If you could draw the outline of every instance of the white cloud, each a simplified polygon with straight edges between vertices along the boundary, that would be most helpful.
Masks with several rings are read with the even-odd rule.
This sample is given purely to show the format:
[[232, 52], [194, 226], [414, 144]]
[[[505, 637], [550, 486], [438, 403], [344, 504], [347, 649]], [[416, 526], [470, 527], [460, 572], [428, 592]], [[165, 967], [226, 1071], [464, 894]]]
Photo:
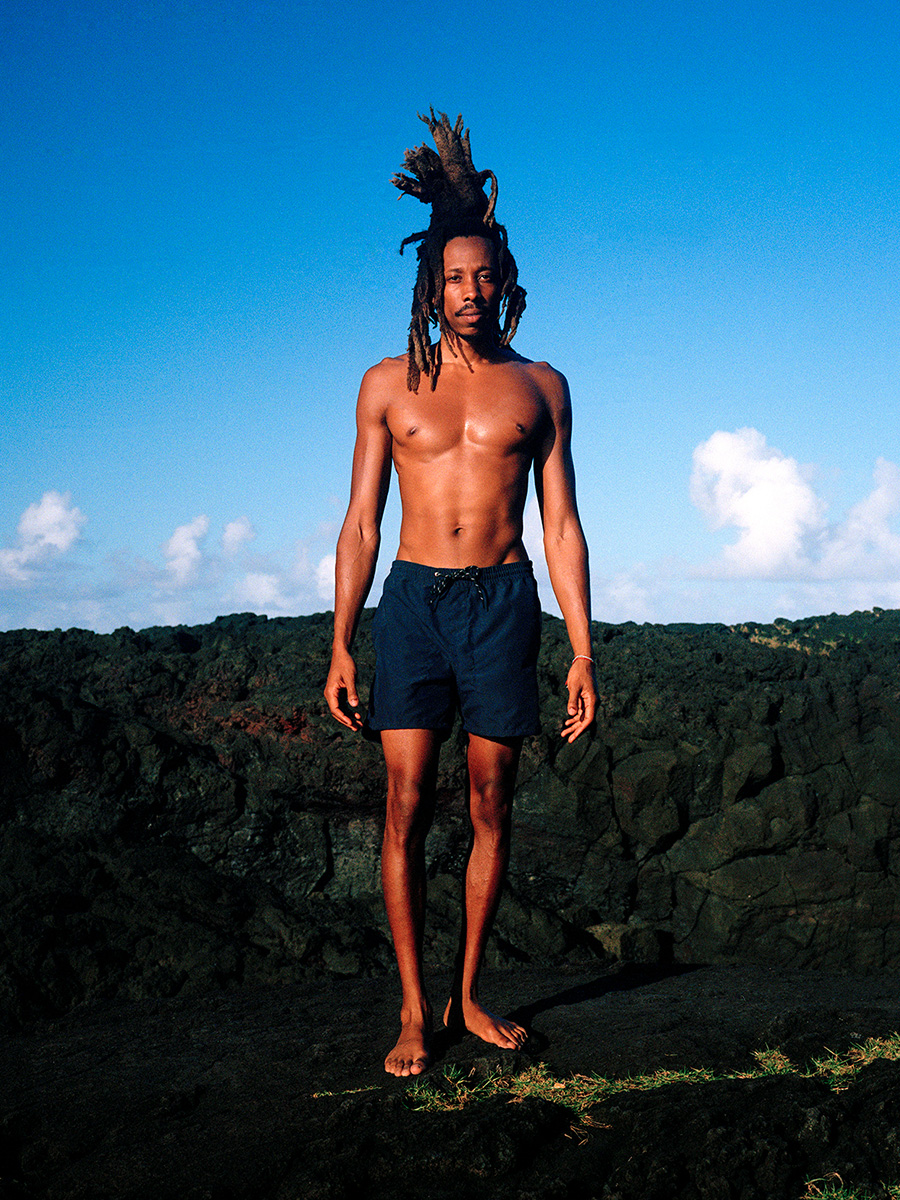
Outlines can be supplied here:
[[825, 544], [820, 563], [820, 572], [823, 578], [876, 578], [900, 571], [900, 538], [889, 528], [889, 520], [900, 512], [900, 466], [879, 457], [874, 472], [875, 487], [869, 495], [851, 508], [846, 519], [835, 528]]
[[273, 612], [282, 613], [287, 611], [288, 603], [282, 593], [280, 580], [278, 574], [258, 572], [249, 572], [235, 585], [230, 598], [240, 605], [249, 605], [253, 611], [272, 613]]
[[295, 545], [295, 558], [288, 574], [294, 588], [301, 588], [314, 577], [314, 569], [311, 564], [309, 543], [303, 540]]
[[602, 587], [600, 598], [602, 609], [598, 610], [598, 618], [601, 612], [606, 613], [601, 619], [613, 622], [631, 620], [639, 623], [654, 621], [656, 612], [651, 595], [651, 591], [644, 577], [644, 570], [641, 565], [629, 571], [619, 573]]
[[811, 542], [823, 535], [825, 506], [811, 486], [796, 460], [769, 446], [764, 436], [755, 429], [745, 428], [732, 433], [718, 431], [694, 450], [690, 493], [693, 503], [705, 513], [713, 529], [736, 526], [741, 532], [736, 542], [723, 548], [722, 557], [709, 573], [721, 576], [760, 578], [791, 577], [804, 571], [808, 565]]
[[104, 632], [127, 624], [135, 629], [162, 623], [201, 624], [230, 612], [251, 610], [271, 616], [290, 616], [329, 608], [333, 605], [334, 523], [322, 522], [285, 554], [248, 555], [241, 550], [257, 533], [248, 517], [239, 517], [222, 527], [215, 543], [204, 543], [211, 531], [209, 516], [201, 515], [175, 529], [161, 547], [162, 565], [124, 551], [109, 551], [103, 563], [84, 568], [74, 578], [71, 571], [62, 572], [46, 559], [59, 557], [75, 543], [85, 519], [67, 496], [49, 492], [39, 504], [32, 505], [20, 519], [17, 545], [0, 552], [0, 585], [4, 591], [0, 615], [0, 629], [82, 626]]
[[164, 552], [169, 580], [173, 587], [184, 588], [196, 578], [199, 566], [203, 558], [203, 552], [199, 544], [209, 531], [209, 519], [204, 515], [200, 515], [188, 524], [179, 526], [165, 545]]
[[333, 605], [334, 597], [335, 564], [336, 559], [334, 554], [327, 554], [319, 562], [315, 571], [317, 597]]
[[243, 516], [226, 524], [223, 534], [222, 541], [223, 553], [230, 558], [234, 557], [242, 545], [256, 538], [256, 531], [247, 516]]
[[227, 598], [230, 603], [272, 616], [281, 616], [313, 611], [316, 601], [323, 601], [331, 608], [334, 598], [334, 554], [324, 554], [314, 566], [310, 553], [310, 546], [303, 541], [297, 545], [293, 562], [286, 570], [273, 565], [270, 569], [248, 572], [237, 581]]
[[12, 583], [27, 583], [33, 578], [33, 570], [51, 558], [69, 551], [80, 536], [80, 531], [86, 520], [85, 515], [72, 504], [71, 494], [48, 490], [39, 502], [30, 504], [22, 515], [18, 524], [18, 545], [0, 551], [0, 579]]
[[71, 502], [71, 495], [51, 491], [44, 494], [39, 504], [29, 505], [19, 522], [18, 531], [24, 545], [37, 555], [46, 550], [64, 552], [70, 548], [78, 538], [80, 529], [86, 518]]
[[826, 506], [797, 462], [768, 444], [764, 436], [754, 429], [741, 429], [734, 433], [717, 432], [694, 451], [694, 469], [691, 480], [691, 499], [706, 515], [713, 528], [738, 528], [738, 541], [724, 547], [720, 557], [695, 572], [707, 578], [810, 580], [828, 581], [896, 579], [900, 573], [900, 538], [889, 525], [900, 511], [900, 467], [880, 457], [875, 466], [873, 491], [852, 507], [843, 521], [830, 524], [825, 520]]

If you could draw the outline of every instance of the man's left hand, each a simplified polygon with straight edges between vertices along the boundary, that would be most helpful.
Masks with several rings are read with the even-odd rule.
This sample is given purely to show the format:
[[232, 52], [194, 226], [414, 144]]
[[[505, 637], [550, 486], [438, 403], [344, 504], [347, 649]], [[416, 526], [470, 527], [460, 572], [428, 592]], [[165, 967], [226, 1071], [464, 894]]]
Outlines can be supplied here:
[[595, 718], [598, 700], [594, 674], [594, 663], [584, 658], [575, 658], [569, 670], [566, 682], [569, 697], [567, 708], [568, 715], [561, 732], [561, 736], [570, 743], [592, 724]]

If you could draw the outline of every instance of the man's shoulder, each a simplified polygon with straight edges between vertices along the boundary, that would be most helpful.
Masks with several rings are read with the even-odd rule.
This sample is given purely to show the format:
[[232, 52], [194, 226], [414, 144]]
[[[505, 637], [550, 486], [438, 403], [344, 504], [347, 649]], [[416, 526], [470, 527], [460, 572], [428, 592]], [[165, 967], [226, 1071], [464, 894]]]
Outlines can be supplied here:
[[552, 377], [558, 379], [565, 377], [545, 360], [532, 360], [508, 347], [506, 351], [508, 357], [506, 361], [511, 365], [520, 368], [537, 377]]
[[386, 357], [366, 371], [362, 380], [359, 396], [359, 409], [374, 414], [383, 414], [391, 402], [407, 390], [407, 358], [406, 354], [395, 357]]
[[552, 406], [561, 403], [569, 403], [568, 385], [564, 375], [553, 367], [548, 362], [541, 360], [537, 361], [528, 359], [521, 355], [515, 354], [511, 362], [525, 373], [540, 390], [545, 400]]
[[408, 355], [405, 353], [397, 356], [386, 357], [372, 366], [365, 372], [364, 381], [383, 383], [389, 383], [402, 378], [405, 382], [407, 371]]

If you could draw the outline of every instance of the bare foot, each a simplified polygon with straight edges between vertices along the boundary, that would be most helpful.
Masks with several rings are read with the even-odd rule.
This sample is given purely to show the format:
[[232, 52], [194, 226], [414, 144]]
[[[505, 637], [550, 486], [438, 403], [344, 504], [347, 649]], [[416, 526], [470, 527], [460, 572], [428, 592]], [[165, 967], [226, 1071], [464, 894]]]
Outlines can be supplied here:
[[[513, 1022], [492, 1013], [475, 999], [462, 1001], [462, 1018], [466, 1029], [488, 1043], [493, 1044], [505, 1049], [519, 1049], [527, 1039], [528, 1035], [525, 1029]], [[450, 1029], [456, 1022], [459, 1014], [453, 1010], [453, 999], [448, 1002], [444, 1015], [444, 1024]]]
[[385, 1071], [399, 1077], [419, 1074], [426, 1070], [430, 1062], [431, 1020], [429, 1016], [424, 1018], [411, 1018], [405, 1021], [401, 1016], [401, 1033], [395, 1046], [385, 1059]]

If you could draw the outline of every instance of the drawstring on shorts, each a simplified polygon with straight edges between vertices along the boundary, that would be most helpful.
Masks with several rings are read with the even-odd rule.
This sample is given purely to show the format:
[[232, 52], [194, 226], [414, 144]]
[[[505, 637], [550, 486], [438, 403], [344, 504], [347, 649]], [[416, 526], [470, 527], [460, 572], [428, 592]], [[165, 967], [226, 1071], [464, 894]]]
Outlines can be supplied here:
[[482, 603], [487, 607], [487, 598], [481, 582], [481, 576], [482, 568], [472, 565], [467, 567], [453, 570], [435, 570], [435, 581], [428, 590], [428, 604], [433, 609], [441, 598], [456, 580], [466, 580], [474, 583]]

